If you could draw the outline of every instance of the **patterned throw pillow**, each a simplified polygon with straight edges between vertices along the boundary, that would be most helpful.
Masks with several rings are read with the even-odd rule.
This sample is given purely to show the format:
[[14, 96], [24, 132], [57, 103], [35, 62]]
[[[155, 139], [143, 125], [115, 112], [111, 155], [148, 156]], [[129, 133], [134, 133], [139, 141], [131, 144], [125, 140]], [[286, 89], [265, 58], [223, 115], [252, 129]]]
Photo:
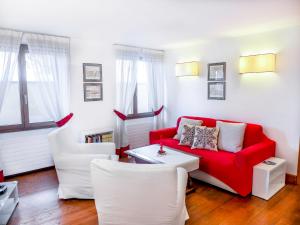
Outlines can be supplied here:
[[219, 128], [215, 127], [196, 126], [195, 127], [194, 141], [191, 149], [200, 148], [217, 151], [218, 149], [218, 138]]
[[201, 126], [203, 122], [202, 120], [198, 120], [190, 119], [182, 117], [179, 124], [177, 131], [177, 134], [172, 138], [179, 140], [180, 142], [183, 131], [183, 126], [186, 125]]
[[194, 141], [195, 127], [196, 126], [190, 125], [184, 125], [183, 127], [183, 131], [181, 137], [179, 145], [183, 145], [192, 146]]

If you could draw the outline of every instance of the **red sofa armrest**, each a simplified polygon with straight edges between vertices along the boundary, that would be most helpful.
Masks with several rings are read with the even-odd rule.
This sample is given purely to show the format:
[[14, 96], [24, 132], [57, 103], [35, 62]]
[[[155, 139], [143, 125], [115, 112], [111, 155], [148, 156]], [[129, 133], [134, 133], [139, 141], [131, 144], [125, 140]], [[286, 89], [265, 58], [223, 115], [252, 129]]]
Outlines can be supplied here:
[[239, 193], [240, 195], [245, 196], [251, 193], [252, 187], [253, 170], [253, 166], [275, 155], [275, 151], [276, 143], [266, 137], [262, 140], [262, 141], [258, 143], [248, 147], [236, 153], [236, 163], [237, 171], [239, 174], [239, 184], [240, 188]]
[[149, 140], [150, 144], [155, 144], [159, 143], [160, 138], [161, 139], [168, 138], [172, 138], [176, 135], [177, 131], [177, 128], [175, 127], [171, 127], [173, 128], [166, 128], [158, 130], [150, 131], [149, 136]]
[[237, 157], [237, 162], [239, 166], [247, 165], [252, 167], [270, 157], [272, 157], [275, 155], [275, 151], [276, 143], [268, 138], [264, 138], [264, 140], [254, 145], [248, 147], [236, 153]]

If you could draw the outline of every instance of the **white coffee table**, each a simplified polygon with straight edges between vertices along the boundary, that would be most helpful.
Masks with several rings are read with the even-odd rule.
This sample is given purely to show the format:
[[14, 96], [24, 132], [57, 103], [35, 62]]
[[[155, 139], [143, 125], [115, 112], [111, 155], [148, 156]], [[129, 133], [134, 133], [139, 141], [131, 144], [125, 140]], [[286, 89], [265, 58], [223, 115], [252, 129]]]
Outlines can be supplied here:
[[[191, 172], [195, 170], [199, 169], [199, 165], [200, 159], [201, 157], [190, 155], [175, 149], [170, 148], [165, 146], [162, 148], [166, 151], [166, 155], [159, 155], [158, 152], [160, 148], [160, 145], [156, 144], [125, 151], [125, 153], [134, 158], [136, 163], [141, 163], [158, 164], [160, 163], [174, 165], [177, 167], [181, 167], [185, 169], [186, 169], [187, 172]], [[193, 186], [192, 181], [189, 176], [189, 180], [187, 189], [187, 193], [194, 191], [194, 187]]]

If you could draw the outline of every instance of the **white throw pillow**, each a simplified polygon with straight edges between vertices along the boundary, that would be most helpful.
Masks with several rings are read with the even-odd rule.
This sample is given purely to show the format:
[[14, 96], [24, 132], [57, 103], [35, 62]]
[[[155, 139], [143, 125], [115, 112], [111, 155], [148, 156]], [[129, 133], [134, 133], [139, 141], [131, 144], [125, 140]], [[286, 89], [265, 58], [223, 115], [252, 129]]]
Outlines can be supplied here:
[[246, 125], [245, 123], [231, 123], [227, 122], [217, 121], [216, 123], [216, 127], [219, 128], [218, 147], [218, 149], [220, 149], [231, 152], [235, 153], [241, 150], [243, 146], [244, 135], [245, 131]]
[[197, 120], [185, 118], [181, 118], [177, 131], [177, 133], [174, 137], [174, 139], [181, 140], [182, 132], [183, 134], [183, 129], [184, 125], [201, 126], [203, 122], [202, 120]]

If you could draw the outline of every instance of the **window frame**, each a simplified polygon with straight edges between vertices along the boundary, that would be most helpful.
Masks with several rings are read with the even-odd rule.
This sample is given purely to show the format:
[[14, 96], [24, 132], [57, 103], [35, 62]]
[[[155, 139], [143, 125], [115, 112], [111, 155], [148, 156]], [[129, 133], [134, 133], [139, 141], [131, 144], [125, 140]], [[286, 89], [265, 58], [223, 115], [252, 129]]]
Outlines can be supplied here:
[[19, 81], [20, 106], [21, 114], [21, 123], [19, 124], [0, 126], [0, 133], [14, 132], [31, 130], [38, 129], [42, 129], [47, 128], [56, 127], [56, 123], [54, 121], [50, 121], [34, 123], [30, 123], [29, 120], [28, 94], [27, 89], [26, 68], [26, 63], [25, 56], [28, 52], [28, 45], [24, 44], [21, 44], [20, 47], [18, 57], [18, 63], [19, 71], [18, 75]]
[[136, 86], [133, 99], [133, 113], [128, 115], [127, 118], [128, 119], [137, 119], [141, 118], [154, 117], [154, 115], [155, 115], [153, 111], [151, 112], [138, 113], [138, 86], [136, 83]]

